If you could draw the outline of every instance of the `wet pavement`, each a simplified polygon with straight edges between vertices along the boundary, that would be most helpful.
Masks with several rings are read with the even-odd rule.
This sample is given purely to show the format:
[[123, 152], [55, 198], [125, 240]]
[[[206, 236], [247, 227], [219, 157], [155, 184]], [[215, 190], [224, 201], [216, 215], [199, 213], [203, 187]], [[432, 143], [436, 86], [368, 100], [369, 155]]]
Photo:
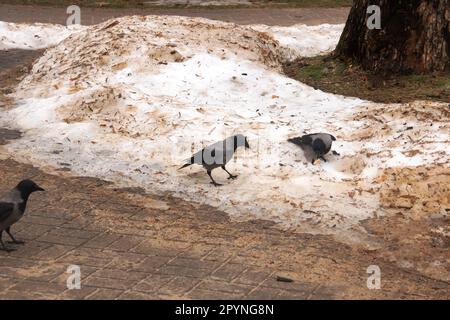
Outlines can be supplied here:
[[[154, 8], [132, 9], [92, 8], [81, 8], [81, 24], [89, 25], [99, 23], [109, 19], [129, 15], [175, 15], [197, 17], [219, 20], [241, 24], [262, 24], [287, 26], [299, 23], [314, 25], [325, 23], [335, 24], [340, 23], [345, 23], [347, 16], [349, 12], [349, 8], [243, 8], [239, 9], [225, 8], [216, 8], [212, 9], [208, 8]], [[67, 19], [66, 8], [60, 7], [30, 6], [4, 5], [0, 5], [0, 21], [20, 23], [31, 23], [35, 22], [65, 24]]]

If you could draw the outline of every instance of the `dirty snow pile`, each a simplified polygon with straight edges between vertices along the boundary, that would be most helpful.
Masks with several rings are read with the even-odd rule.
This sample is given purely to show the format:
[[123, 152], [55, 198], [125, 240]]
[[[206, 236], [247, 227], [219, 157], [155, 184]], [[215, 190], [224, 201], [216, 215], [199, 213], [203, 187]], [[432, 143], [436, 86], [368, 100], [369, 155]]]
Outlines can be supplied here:
[[333, 51], [337, 44], [341, 34], [344, 28], [343, 24], [332, 25], [330, 24], [325, 24], [314, 26], [309, 26], [302, 24], [298, 24], [287, 27], [276, 26], [258, 25], [252, 25], [251, 27], [262, 32], [266, 32], [275, 38], [283, 46], [289, 48], [294, 51], [295, 56], [309, 57], [317, 55], [319, 53], [324, 53]]
[[[145, 17], [127, 17], [108, 21], [73, 34], [55, 47], [51, 48], [35, 63], [31, 72], [19, 85], [14, 95], [16, 106], [0, 116], [3, 125], [12, 124], [24, 132], [24, 137], [6, 146], [12, 154], [34, 163], [69, 168], [76, 174], [95, 176], [113, 181], [122, 186], [141, 186], [153, 193], [169, 192], [185, 199], [211, 205], [227, 212], [235, 219], [263, 218], [279, 222], [287, 227], [312, 226], [315, 230], [344, 229], [354, 227], [358, 221], [373, 216], [380, 206], [378, 194], [374, 191], [380, 171], [391, 166], [414, 166], [433, 163], [449, 163], [449, 155], [444, 150], [449, 146], [447, 106], [428, 103], [437, 111], [431, 128], [428, 122], [418, 122], [411, 110], [421, 110], [422, 104], [390, 106], [397, 118], [375, 113], [384, 106], [322, 92], [286, 77], [280, 73], [282, 62], [292, 58], [294, 48], [302, 48], [306, 56], [322, 53], [326, 29], [321, 29], [322, 37], [315, 41], [316, 32], [306, 32], [302, 38], [298, 34], [293, 48], [284, 47], [268, 33], [232, 24], [196, 18], [149, 16]], [[213, 188], [205, 171], [195, 166], [182, 170], [177, 170], [194, 151], [236, 133], [248, 135], [251, 150], [240, 150], [226, 168], [240, 177], [229, 183], [226, 173], [219, 169], [213, 171], [214, 178], [225, 186]], [[305, 162], [301, 149], [285, 141], [291, 137], [318, 131], [334, 133], [338, 140], [333, 147], [340, 155], [326, 155], [329, 161], [315, 165]], [[417, 153], [407, 154], [412, 140], [421, 138]], [[336, 34], [336, 29], [330, 26], [330, 34]]]
[[56, 45], [70, 35], [85, 28], [85, 27], [78, 25], [74, 25], [67, 27], [59, 25], [45, 24], [38, 23], [30, 25], [31, 24], [21, 24], [9, 23], [0, 21], [0, 50], [17, 49], [24, 49], [35, 50], [50, 47]]

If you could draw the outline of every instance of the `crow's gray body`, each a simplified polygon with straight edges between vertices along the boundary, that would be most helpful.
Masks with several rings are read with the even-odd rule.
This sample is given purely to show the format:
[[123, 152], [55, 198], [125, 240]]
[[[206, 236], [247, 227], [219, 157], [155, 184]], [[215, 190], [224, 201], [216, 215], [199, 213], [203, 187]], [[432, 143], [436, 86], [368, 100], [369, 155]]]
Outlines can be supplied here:
[[17, 241], [10, 232], [10, 227], [14, 224], [18, 222], [23, 216], [25, 211], [28, 199], [30, 194], [36, 191], [43, 191], [43, 189], [38, 186], [30, 180], [24, 180], [16, 187], [0, 198], [0, 241], [1, 249], [7, 251], [12, 251], [12, 249], [7, 249], [2, 240], [3, 231], [6, 231], [13, 241], [11, 242], [18, 244], [23, 244], [23, 241]]
[[330, 151], [332, 146], [332, 142], [337, 139], [332, 135], [327, 133], [314, 133], [312, 134], [308, 134], [303, 136], [290, 139], [288, 141], [295, 144], [299, 146], [304, 150], [305, 154], [313, 164], [319, 158], [325, 161], [324, 155]]
[[248, 142], [246, 137], [240, 134], [233, 136], [229, 137], [222, 141], [217, 142], [197, 152], [189, 159], [187, 163], [180, 168], [181, 169], [189, 166], [195, 164], [202, 165], [206, 170], [214, 185], [219, 186], [220, 184], [216, 183], [211, 174], [212, 170], [220, 167], [229, 174], [229, 179], [235, 179], [237, 176], [230, 173], [226, 170], [225, 165], [232, 159], [235, 152], [238, 147], [243, 146], [246, 148], [249, 148]]

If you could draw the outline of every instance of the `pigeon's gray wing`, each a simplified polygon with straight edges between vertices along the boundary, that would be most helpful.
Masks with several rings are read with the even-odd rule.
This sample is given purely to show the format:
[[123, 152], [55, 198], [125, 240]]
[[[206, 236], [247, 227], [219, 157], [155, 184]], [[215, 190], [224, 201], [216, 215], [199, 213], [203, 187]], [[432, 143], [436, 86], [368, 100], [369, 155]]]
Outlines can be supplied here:
[[0, 202], [0, 223], [6, 220], [14, 211], [14, 204], [12, 203]]

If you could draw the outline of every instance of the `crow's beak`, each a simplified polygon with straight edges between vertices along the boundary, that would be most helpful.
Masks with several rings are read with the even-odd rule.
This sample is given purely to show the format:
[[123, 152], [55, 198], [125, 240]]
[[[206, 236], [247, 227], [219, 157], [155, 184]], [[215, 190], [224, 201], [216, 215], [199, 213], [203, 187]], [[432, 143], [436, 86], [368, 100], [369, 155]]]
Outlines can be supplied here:
[[36, 187], [36, 191], [44, 191], [46, 190], [38, 186]]
[[245, 147], [246, 149], [250, 149], [250, 147], [248, 143], [247, 139], [245, 139]]

